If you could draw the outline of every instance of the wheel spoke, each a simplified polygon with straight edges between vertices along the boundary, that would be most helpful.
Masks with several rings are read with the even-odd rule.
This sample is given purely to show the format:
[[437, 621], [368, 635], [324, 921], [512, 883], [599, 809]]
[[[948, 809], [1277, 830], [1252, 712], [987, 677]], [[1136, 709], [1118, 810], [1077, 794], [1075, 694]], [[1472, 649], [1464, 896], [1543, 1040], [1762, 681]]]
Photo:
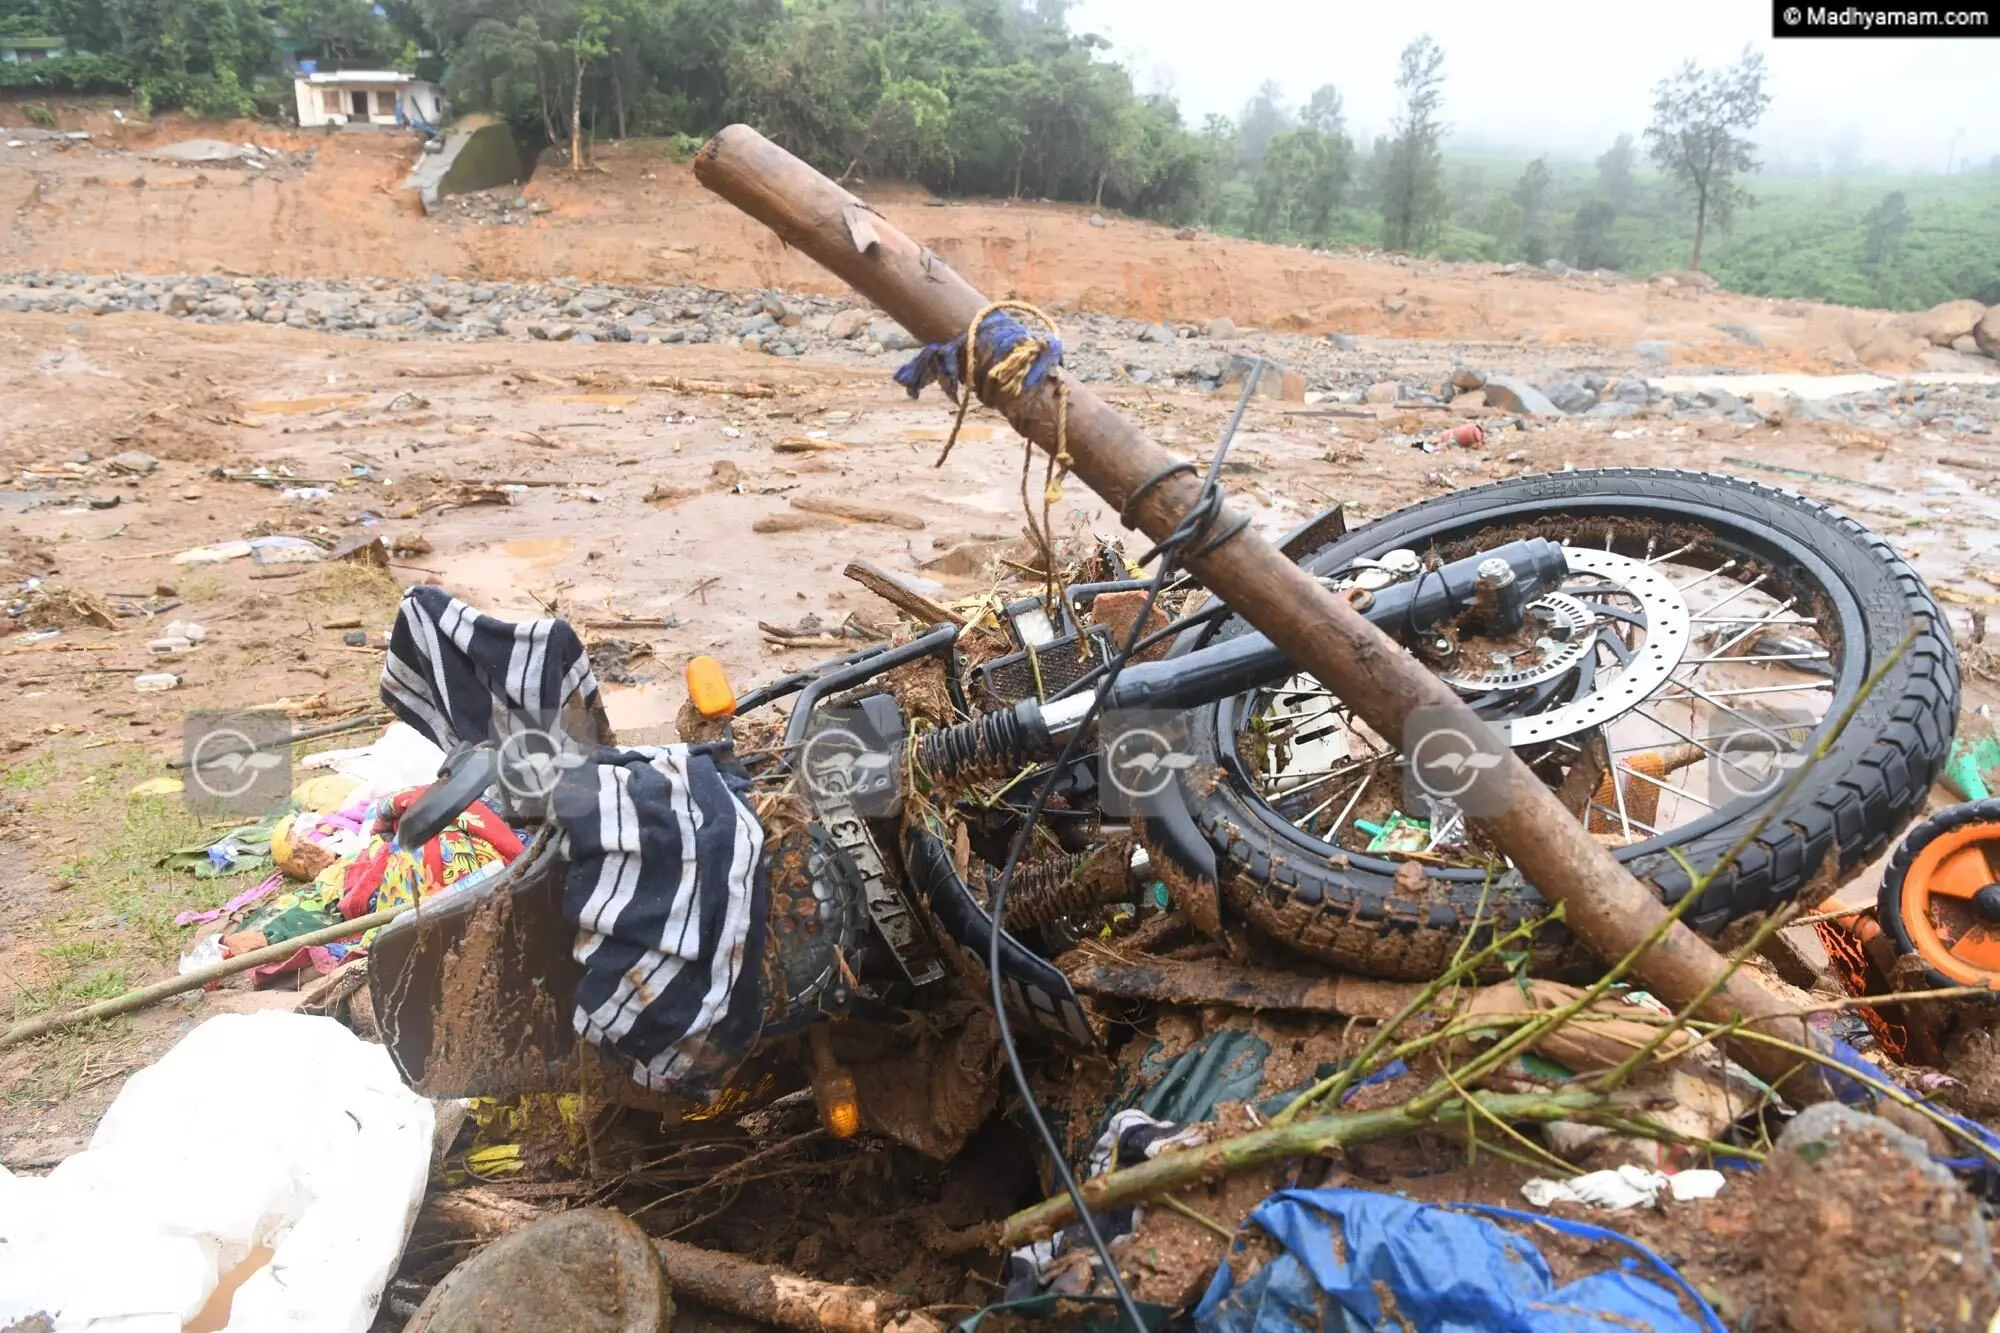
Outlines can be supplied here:
[[1621, 765], [1619, 769], [1629, 776], [1648, 783], [1666, 793], [1691, 800], [1711, 811], [1719, 808], [1710, 802], [1682, 788], [1678, 788], [1636, 770], [1627, 765]]
[[[1710, 700], [1725, 698], [1796, 692], [1810, 692], [1827, 691], [1833, 689], [1833, 683], [1829, 681], [1818, 681], [1804, 684], [1748, 687], [1702, 692], [1697, 695], [1654, 695], [1657, 700], [1692, 697], [1699, 697]], [[1673, 680], [1672, 684], [1685, 684], [1681, 681]]]
[[1676, 585], [1676, 591], [1684, 596], [1687, 591], [1709, 580], [1720, 576], [1736, 566], [1736, 561], [1731, 559], [1685, 584]]

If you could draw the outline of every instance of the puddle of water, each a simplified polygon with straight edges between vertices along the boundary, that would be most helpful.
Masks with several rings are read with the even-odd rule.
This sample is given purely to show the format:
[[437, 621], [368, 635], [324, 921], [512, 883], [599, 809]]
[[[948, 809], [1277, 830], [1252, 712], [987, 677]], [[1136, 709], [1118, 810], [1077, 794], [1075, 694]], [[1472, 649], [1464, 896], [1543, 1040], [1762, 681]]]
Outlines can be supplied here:
[[529, 538], [509, 540], [500, 544], [501, 550], [508, 557], [520, 562], [528, 568], [547, 568], [559, 563], [570, 555], [574, 547], [574, 537]]
[[601, 686], [600, 693], [607, 717], [622, 743], [632, 743], [639, 738], [634, 734], [658, 728], [672, 728], [684, 698], [677, 682], [672, 684], [654, 683], [626, 686], [608, 684]]
[[358, 406], [367, 402], [367, 395], [351, 394], [347, 395], [327, 395], [287, 400], [268, 400], [244, 403], [244, 411], [255, 414], [276, 414], [285, 415], [306, 414], [329, 409], [343, 409]]

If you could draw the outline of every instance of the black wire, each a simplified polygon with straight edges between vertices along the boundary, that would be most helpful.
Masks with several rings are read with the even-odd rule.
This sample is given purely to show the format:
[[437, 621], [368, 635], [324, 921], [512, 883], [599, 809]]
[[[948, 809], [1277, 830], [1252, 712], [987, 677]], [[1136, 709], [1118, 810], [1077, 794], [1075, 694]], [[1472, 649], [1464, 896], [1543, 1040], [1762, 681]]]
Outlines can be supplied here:
[[1248, 373], [1242, 395], [1216, 447], [1198, 497], [1174, 529], [1140, 560], [1141, 564], [1157, 556], [1160, 561], [1144, 603], [1116, 657], [1106, 667], [1106, 680], [1039, 788], [1014, 837], [991, 900], [992, 927], [987, 960], [991, 998], [998, 1036], [1017, 1090], [1091, 1244], [1111, 1281], [1123, 1316], [1134, 1333], [1144, 1333], [1145, 1324], [1087, 1204], [1066, 1157], [1035, 1100], [1013, 1036], [1002, 987], [1001, 939], [1006, 897], [1020, 861], [1058, 781], [1072, 763], [1109, 693], [1109, 688], [1135, 652], [1143, 628], [1174, 569], [1182, 548], [1203, 534], [1221, 510], [1220, 468], [1265, 364], [1259, 357]]

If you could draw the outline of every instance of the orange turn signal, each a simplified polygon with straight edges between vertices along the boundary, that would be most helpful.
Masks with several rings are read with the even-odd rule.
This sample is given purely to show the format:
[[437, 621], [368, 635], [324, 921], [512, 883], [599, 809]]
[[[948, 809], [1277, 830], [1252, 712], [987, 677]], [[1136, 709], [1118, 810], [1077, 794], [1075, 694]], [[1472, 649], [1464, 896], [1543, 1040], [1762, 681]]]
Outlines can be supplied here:
[[736, 706], [736, 697], [720, 663], [713, 656], [696, 656], [687, 663], [684, 673], [690, 699], [703, 717], [712, 719], [732, 715]]

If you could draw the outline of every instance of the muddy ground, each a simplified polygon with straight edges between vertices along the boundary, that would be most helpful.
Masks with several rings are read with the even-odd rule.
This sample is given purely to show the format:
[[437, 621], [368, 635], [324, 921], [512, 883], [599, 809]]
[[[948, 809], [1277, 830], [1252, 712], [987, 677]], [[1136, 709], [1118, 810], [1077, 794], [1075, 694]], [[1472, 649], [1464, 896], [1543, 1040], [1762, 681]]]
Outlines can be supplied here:
[[[167, 976], [192, 935], [173, 915], [218, 903], [247, 880], [190, 880], [152, 862], [204, 830], [171, 799], [127, 795], [176, 756], [189, 711], [290, 701], [302, 726], [359, 715], [375, 704], [381, 645], [400, 586], [429, 579], [498, 616], [567, 615], [593, 640], [624, 640], [632, 679], [604, 691], [621, 738], [669, 740], [686, 657], [713, 653], [740, 687], [828, 654], [773, 646], [762, 625], [815, 632], [892, 617], [841, 570], [860, 557], [954, 597], [986, 590], [1021, 535], [1021, 445], [992, 415], [976, 415], [946, 466], [934, 467], [951, 418], [939, 399], [911, 402], [886, 376], [896, 358], [778, 358], [724, 346], [365, 340], [280, 326], [0, 311], [0, 573], [13, 603], [30, 579], [112, 609], [110, 627], [38, 601], [55, 637], [0, 633], [0, 856], [0, 1024]], [[536, 179], [552, 213], [506, 229], [414, 220], [388, 183], [403, 151], [385, 136], [328, 135], [298, 179], [195, 183], [146, 167], [143, 187], [123, 178], [119, 144], [0, 153], [0, 190], [34, 182], [0, 245], [0, 266], [409, 278], [428, 273], [532, 277], [542, 270], [745, 288], [830, 286], [637, 148], [605, 152], [606, 177]], [[1677, 335], [1706, 364], [1758, 370], [1838, 368], [1831, 314], [1787, 320], [1745, 297], [1664, 297], [1648, 287], [1303, 255], [1115, 220], [1102, 230], [1055, 206], [924, 209], [913, 199], [890, 214], [988, 287], [1132, 318], [1209, 319], [1357, 333], [1372, 374], [1428, 378], [1469, 353], [1436, 337], [1487, 338], [1505, 365], [1624, 363], [1632, 338]], [[1624, 419], [1527, 422], [1482, 408], [1259, 401], [1236, 437], [1225, 480], [1272, 536], [1336, 502], [1357, 522], [1459, 486], [1566, 467], [1653, 465], [1734, 471], [1834, 502], [1884, 535], [1931, 581], [1965, 644], [2000, 593], [2000, 436], [1814, 421], [1687, 420], [1652, 408]], [[1032, 1194], [1017, 1126], [991, 1125], [957, 1172], [882, 1150], [754, 1190], [711, 1218], [690, 1204], [685, 1238], [732, 1246], [827, 1277], [916, 1285], [943, 1307], [990, 1299], [990, 1264], [911, 1268], [923, 1228], [964, 1225]], [[213, 1011], [286, 999], [224, 990], [0, 1053], [0, 1163], [34, 1172], [79, 1149], [124, 1078]], [[1112, 381], [1098, 388], [1171, 450], [1205, 456], [1233, 396]], [[187, 549], [272, 533], [385, 540], [391, 565], [179, 564]], [[1439, 1196], [1514, 1200], [1515, 1168], [1487, 1161], [1473, 1181], [1456, 1159], [1432, 1178]], [[1116, 534], [1116, 517], [1073, 481], [1055, 514], [1067, 532]], [[1966, 708], [1987, 709], [2000, 693], [1990, 652], [1968, 656]], [[1471, 417], [1496, 426], [1484, 449], [1412, 447]], [[164, 659], [145, 646], [177, 617], [205, 626], [198, 648]], [[1696, 1281], [1740, 1269], [1727, 1243], [1686, 1244]], [[1767, 349], [1703, 331], [1733, 315], [1762, 322]], [[1747, 1200], [1708, 1215], [1725, 1236], [1750, 1225]], [[133, 678], [160, 670], [181, 676], [177, 690], [140, 693]], [[1873, 900], [1866, 876], [1842, 897]]]

